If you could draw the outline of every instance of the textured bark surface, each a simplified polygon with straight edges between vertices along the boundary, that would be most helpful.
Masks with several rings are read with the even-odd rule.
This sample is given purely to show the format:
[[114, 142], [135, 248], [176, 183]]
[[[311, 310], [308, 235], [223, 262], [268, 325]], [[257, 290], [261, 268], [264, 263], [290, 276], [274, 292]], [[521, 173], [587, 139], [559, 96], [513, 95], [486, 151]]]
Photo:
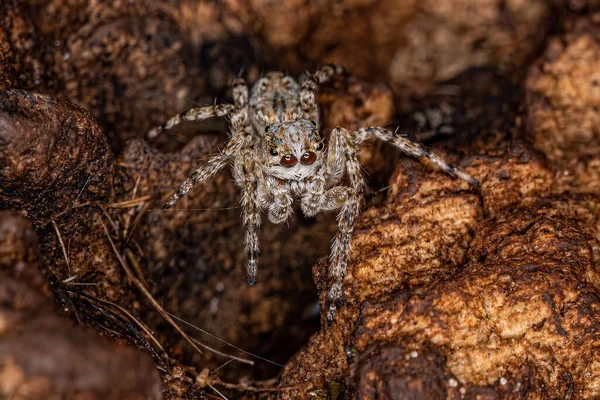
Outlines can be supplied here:
[[[595, 1], [369, 1], [199, 1], [193, 0], [91, 1], [26, 0], [0, 2], [0, 209], [18, 210], [0, 214], [0, 396], [22, 399], [47, 398], [213, 398], [221, 392], [229, 398], [442, 399], [600, 398], [600, 137], [598, 130], [600, 19]], [[173, 210], [163, 211], [160, 205], [195, 166], [220, 149], [227, 138], [224, 121], [184, 125], [150, 143], [142, 139], [148, 129], [189, 106], [212, 104], [214, 98], [230, 100], [226, 81], [241, 72], [250, 83], [266, 70], [277, 69], [297, 74], [331, 61], [352, 70], [352, 77], [323, 88], [319, 94], [325, 132], [338, 125], [352, 128], [369, 125], [398, 126], [477, 178], [481, 184], [475, 189], [372, 140], [360, 155], [370, 181], [363, 212], [354, 233], [351, 265], [344, 285], [345, 301], [334, 324], [328, 327], [319, 312], [328, 290], [327, 257], [335, 228], [335, 213], [308, 220], [299, 216], [280, 226], [262, 225], [259, 282], [249, 288], [243, 269], [243, 238], [238, 193], [227, 170], [194, 189]], [[188, 334], [220, 350], [256, 361], [251, 367], [207, 351], [199, 355], [153, 307], [140, 285], [167, 311], [197, 327], [271, 362], [253, 358], [179, 321]], [[261, 393], [247, 386], [280, 390]], [[219, 380], [243, 383], [235, 389]]]
[[162, 387], [154, 364], [149, 356], [133, 349], [115, 344], [97, 335], [94, 331], [75, 325], [54, 306], [46, 280], [38, 269], [41, 258], [35, 233], [27, 220], [18, 213], [2, 211], [0, 217], [0, 397], [15, 399], [163, 399]]
[[600, 63], [600, 21], [597, 16], [591, 19], [574, 19], [568, 23], [569, 32], [565, 35], [550, 38], [544, 54], [530, 69], [527, 79], [527, 115], [531, 138], [535, 148], [544, 153], [552, 164], [565, 170], [561, 177], [561, 184], [572, 185], [574, 191], [592, 193], [600, 192], [600, 162], [598, 158], [600, 151], [600, 130], [598, 126], [600, 115], [598, 108], [600, 101], [600, 74], [598, 70]]

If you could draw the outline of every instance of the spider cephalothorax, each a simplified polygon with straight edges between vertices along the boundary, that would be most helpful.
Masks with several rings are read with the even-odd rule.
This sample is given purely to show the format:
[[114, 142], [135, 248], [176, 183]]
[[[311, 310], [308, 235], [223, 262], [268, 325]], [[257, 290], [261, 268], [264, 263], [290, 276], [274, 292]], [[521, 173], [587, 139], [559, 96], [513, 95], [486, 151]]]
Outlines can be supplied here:
[[[246, 269], [249, 283], [254, 284], [257, 272], [258, 234], [262, 211], [266, 211], [269, 220], [274, 223], [284, 222], [292, 215], [292, 203], [298, 199], [302, 213], [309, 217], [323, 211], [339, 210], [337, 221], [338, 231], [333, 241], [330, 259], [329, 275], [333, 282], [328, 295], [328, 321], [334, 321], [338, 304], [342, 298], [342, 285], [349, 259], [352, 231], [360, 209], [365, 183], [357, 154], [364, 141], [373, 136], [390, 143], [403, 152], [417, 158], [426, 158], [448, 173], [477, 186], [477, 181], [465, 172], [449, 165], [442, 159], [419, 145], [382, 127], [364, 127], [352, 132], [338, 126], [331, 133], [328, 147], [319, 129], [319, 115], [315, 97], [318, 84], [330, 80], [334, 75], [344, 73], [340, 67], [327, 66], [308, 77], [301, 86], [291, 77], [278, 72], [271, 72], [254, 84], [250, 96], [246, 85], [242, 79], [236, 79], [233, 84], [234, 105], [220, 105], [191, 109], [172, 118], [163, 125], [149, 132], [151, 138], [185, 120], [197, 121], [216, 116], [229, 116], [231, 120], [231, 137], [223, 151], [195, 170], [165, 204], [165, 208], [171, 207], [197, 183], [208, 179], [230, 162], [236, 184], [242, 191], [241, 203], [245, 235]], [[348, 186], [340, 185], [344, 175], [348, 178]]]
[[314, 121], [306, 120], [300, 120], [291, 122], [279, 122], [269, 125], [266, 129], [264, 139], [264, 149], [266, 153], [263, 171], [268, 175], [285, 180], [294, 180], [301, 181], [315, 175], [322, 166], [325, 157], [324, 150], [324, 142]]

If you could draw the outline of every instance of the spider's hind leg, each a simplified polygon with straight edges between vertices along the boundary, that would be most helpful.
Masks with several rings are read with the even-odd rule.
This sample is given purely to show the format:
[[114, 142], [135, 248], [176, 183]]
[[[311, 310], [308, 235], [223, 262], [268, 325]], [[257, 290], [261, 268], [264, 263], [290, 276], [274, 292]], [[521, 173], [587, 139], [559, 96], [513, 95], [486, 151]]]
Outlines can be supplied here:
[[147, 138], [152, 139], [156, 137], [161, 133], [174, 127], [185, 121], [201, 121], [209, 118], [226, 116], [232, 113], [237, 108], [233, 105], [225, 104], [218, 104], [216, 105], [189, 109], [171, 118], [163, 124], [150, 130], [147, 134]]
[[300, 95], [301, 105], [303, 116], [304, 119], [313, 120], [318, 124], [318, 107], [316, 101], [316, 94], [320, 84], [328, 82], [333, 76], [342, 76], [346, 75], [346, 71], [343, 67], [336, 65], [327, 65], [312, 74], [309, 74], [303, 82]]
[[195, 184], [208, 180], [225, 166], [229, 160], [234, 158], [234, 155], [238, 153], [242, 147], [246, 138], [244, 130], [247, 124], [247, 117], [244, 110], [238, 109], [231, 114], [232, 126], [232, 136], [222, 152], [210, 158], [206, 163], [199, 166], [178, 188], [164, 205], [163, 208], [170, 208], [183, 196], [191, 190]]
[[373, 135], [382, 141], [390, 143], [401, 151], [410, 156], [420, 159], [426, 158], [434, 164], [450, 175], [457, 177], [475, 186], [479, 184], [477, 180], [463, 170], [450, 165], [442, 158], [424, 147], [420, 144], [412, 141], [404, 137], [397, 135], [392, 131], [388, 129], [380, 127], [369, 127], [365, 128], [361, 128], [354, 133], [354, 137], [356, 142], [361, 143]]

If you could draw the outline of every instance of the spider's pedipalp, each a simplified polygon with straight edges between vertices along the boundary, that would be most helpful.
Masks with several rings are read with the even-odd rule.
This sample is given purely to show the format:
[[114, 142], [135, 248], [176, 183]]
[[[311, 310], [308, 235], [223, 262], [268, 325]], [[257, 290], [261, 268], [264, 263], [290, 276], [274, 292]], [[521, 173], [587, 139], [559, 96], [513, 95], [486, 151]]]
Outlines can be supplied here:
[[225, 104], [218, 104], [216, 105], [189, 109], [171, 118], [163, 124], [150, 130], [147, 135], [147, 138], [152, 139], [156, 137], [161, 133], [174, 127], [184, 121], [201, 121], [209, 118], [226, 116], [233, 112], [237, 108], [233, 105]]
[[294, 199], [287, 188], [279, 183], [278, 180], [272, 177], [267, 177], [265, 184], [265, 188], [266, 192], [264, 197], [263, 197], [265, 205], [268, 209], [268, 218], [272, 223], [277, 224], [284, 222], [290, 217], [293, 212], [292, 205]]
[[356, 143], [362, 143], [374, 134], [379, 139], [385, 142], [389, 142], [404, 153], [418, 159], [426, 158], [434, 164], [450, 175], [457, 177], [475, 186], [479, 184], [477, 180], [463, 170], [450, 165], [439, 156], [425, 148], [420, 144], [412, 141], [404, 137], [395, 134], [395, 132], [385, 128], [379, 127], [368, 127], [358, 129], [354, 135]]

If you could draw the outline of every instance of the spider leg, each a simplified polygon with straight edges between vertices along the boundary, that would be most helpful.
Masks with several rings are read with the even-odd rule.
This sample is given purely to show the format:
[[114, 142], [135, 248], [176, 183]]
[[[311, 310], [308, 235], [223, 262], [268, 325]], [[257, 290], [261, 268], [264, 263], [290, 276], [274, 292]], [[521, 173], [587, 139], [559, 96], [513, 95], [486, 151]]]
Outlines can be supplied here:
[[337, 232], [332, 245], [329, 267], [329, 276], [333, 281], [326, 302], [328, 323], [331, 323], [335, 318], [338, 304], [342, 298], [342, 285], [345, 277], [350, 255], [351, 238], [354, 227], [355, 221], [359, 214], [365, 185], [365, 181], [357, 155], [358, 147], [349, 132], [342, 128], [336, 128], [332, 131], [331, 140], [335, 153], [344, 158], [343, 164], [339, 167], [347, 170], [350, 183], [350, 187], [338, 186], [325, 190], [325, 179], [315, 179], [312, 188], [301, 200], [301, 206], [304, 213], [308, 216], [313, 215], [320, 211], [325, 211], [340, 208], [337, 220]]
[[[339, 134], [334, 135], [332, 134], [329, 139], [329, 144], [327, 150], [327, 156], [325, 178], [327, 187], [331, 187], [337, 184], [341, 179], [346, 170], [347, 158], [345, 154], [346, 147], [343, 143], [349, 139], [343, 138], [343, 135]], [[357, 152], [361, 143], [355, 144]], [[342, 138], [343, 142], [339, 143]]]
[[153, 139], [163, 132], [170, 129], [184, 121], [201, 121], [209, 118], [226, 116], [235, 111], [236, 106], [227, 104], [219, 104], [215, 105], [198, 108], [191, 108], [171, 118], [163, 124], [150, 130], [147, 135], [148, 139]]
[[258, 232], [261, 222], [261, 193], [264, 193], [264, 189], [261, 185], [262, 179], [262, 171], [260, 162], [254, 150], [252, 134], [252, 129], [249, 127], [243, 138], [243, 143], [235, 162], [233, 171], [236, 184], [241, 187], [242, 191], [241, 201], [243, 221], [245, 228], [245, 240], [246, 270], [248, 282], [251, 286], [255, 283], [257, 274], [258, 266], [257, 258], [259, 251], [259, 245]]
[[163, 208], [171, 208], [178, 200], [192, 189], [194, 185], [200, 182], [206, 181], [223, 168], [227, 163], [241, 148], [244, 142], [246, 135], [244, 131], [247, 119], [245, 110], [236, 109], [231, 115], [232, 127], [232, 137], [221, 153], [210, 158], [206, 163], [201, 165], [191, 174], [189, 178], [184, 181], [164, 205]]
[[316, 101], [316, 94], [320, 84], [328, 82], [333, 76], [340, 75], [345, 75], [346, 71], [343, 67], [335, 65], [326, 65], [319, 70], [312, 74], [309, 74], [302, 84], [300, 96], [301, 102], [301, 106], [304, 119], [313, 120], [319, 125], [318, 107]]
[[245, 109], [248, 103], [248, 97], [249, 97], [247, 84], [243, 78], [238, 77], [233, 80], [231, 85], [233, 89], [233, 98], [235, 106], [241, 109]]
[[418, 159], [426, 158], [450, 175], [457, 177], [475, 186], [478, 186], [478, 181], [464, 171], [460, 169], [450, 165], [439, 156], [425, 148], [420, 144], [398, 135], [388, 129], [380, 127], [359, 128], [354, 134], [355, 142], [360, 144], [373, 135], [385, 142], [388, 142], [406, 154], [414, 157]]

